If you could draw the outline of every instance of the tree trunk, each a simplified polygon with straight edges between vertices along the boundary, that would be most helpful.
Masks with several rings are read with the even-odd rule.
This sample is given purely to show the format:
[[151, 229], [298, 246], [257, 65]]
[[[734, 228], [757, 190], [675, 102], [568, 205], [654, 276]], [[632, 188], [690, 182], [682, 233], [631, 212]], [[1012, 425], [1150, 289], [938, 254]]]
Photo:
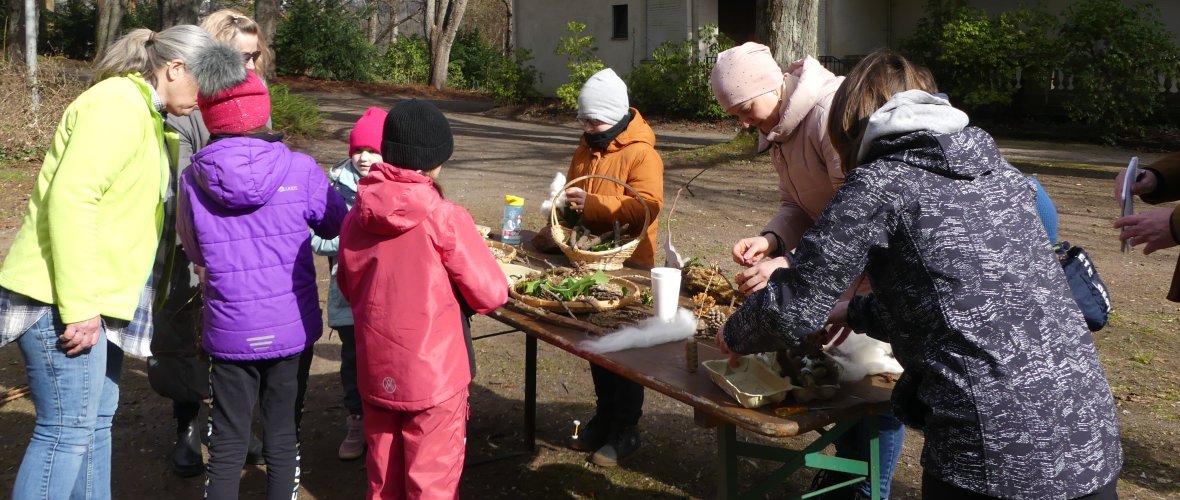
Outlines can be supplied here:
[[98, 21], [96, 25], [96, 41], [95, 50], [96, 58], [101, 58], [104, 54], [106, 48], [114, 42], [118, 37], [120, 33], [120, 26], [123, 15], [123, 0], [97, 0], [97, 9]]
[[201, 0], [157, 0], [157, 5], [159, 12], [161, 30], [177, 25], [186, 24], [197, 24], [198, 20]]
[[[260, 27], [261, 35], [273, 52], [276, 31], [279, 14], [279, 0], [255, 0], [254, 6], [255, 10], [254, 15], [254, 19]], [[274, 54], [263, 76], [267, 80], [274, 80], [279, 54]]]
[[37, 44], [37, 28], [38, 24], [36, 19], [37, 11], [37, 0], [25, 0], [24, 8], [25, 40], [25, 57], [27, 73], [27, 83], [31, 98], [31, 109], [33, 120], [33, 126], [37, 127], [37, 118], [40, 105], [40, 97], [37, 76], [37, 52], [35, 48]]
[[426, 23], [427, 40], [431, 55], [429, 84], [436, 89], [441, 90], [446, 87], [450, 52], [467, 6], [467, 0], [426, 0]]
[[512, 56], [514, 43], [513, 37], [514, 31], [514, 0], [502, 0], [505, 10], [505, 27], [504, 54]]
[[379, 22], [379, 16], [381, 1], [379, 0], [373, 0], [369, 2], [368, 7], [367, 37], [369, 45], [376, 45]]
[[780, 66], [784, 68], [792, 62], [806, 55], [815, 55], [818, 50], [818, 19], [820, 0], [757, 0], [756, 38], [769, 46]]
[[8, 9], [8, 15], [3, 35], [4, 42], [3, 53], [0, 59], [5, 59], [15, 64], [19, 64], [19, 61], [23, 60], [24, 55], [23, 44], [24, 41], [23, 6], [22, 0], [8, 0], [6, 8]]

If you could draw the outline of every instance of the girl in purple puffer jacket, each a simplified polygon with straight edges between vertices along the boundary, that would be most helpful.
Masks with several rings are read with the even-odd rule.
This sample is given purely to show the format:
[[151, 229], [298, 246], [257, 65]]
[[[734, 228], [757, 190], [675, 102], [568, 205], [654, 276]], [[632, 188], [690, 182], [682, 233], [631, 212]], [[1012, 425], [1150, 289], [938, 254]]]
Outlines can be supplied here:
[[205, 498], [238, 498], [239, 476], [249, 443], [251, 415], [256, 402], [261, 403], [269, 499], [292, 498], [299, 488], [297, 422], [300, 379], [307, 376], [300, 367], [300, 354], [322, 335], [322, 320], [308, 227], [321, 238], [335, 238], [347, 209], [342, 199], [329, 186], [328, 179], [310, 156], [290, 151], [277, 135], [262, 130], [271, 112], [267, 89], [253, 71], [242, 85], [199, 101], [211, 142], [194, 156], [191, 166], [182, 173], [178, 228], [187, 256], [199, 269], [204, 287], [203, 348], [212, 358], [210, 385], [212, 395], [210, 439]]

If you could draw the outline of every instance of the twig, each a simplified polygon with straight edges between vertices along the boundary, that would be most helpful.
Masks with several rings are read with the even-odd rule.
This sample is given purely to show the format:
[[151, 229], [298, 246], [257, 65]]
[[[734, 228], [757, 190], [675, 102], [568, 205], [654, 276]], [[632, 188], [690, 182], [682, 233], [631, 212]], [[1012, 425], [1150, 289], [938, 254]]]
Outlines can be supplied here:
[[554, 314], [546, 310], [529, 305], [515, 298], [510, 298], [506, 306], [510, 309], [535, 318], [553, 322], [562, 326], [582, 331], [586, 331], [592, 335], [601, 336], [608, 334], [609, 332], [595, 325], [575, 319], [571, 319], [560, 315]]
[[23, 397], [29, 393], [30, 389], [28, 385], [21, 385], [16, 387], [9, 389], [0, 395], [0, 403], [5, 403]]

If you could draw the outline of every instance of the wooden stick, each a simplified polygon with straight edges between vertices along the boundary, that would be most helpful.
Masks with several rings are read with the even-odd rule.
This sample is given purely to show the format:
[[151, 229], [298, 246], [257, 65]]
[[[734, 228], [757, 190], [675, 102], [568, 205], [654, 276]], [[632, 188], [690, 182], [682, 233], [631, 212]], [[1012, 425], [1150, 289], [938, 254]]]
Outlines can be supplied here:
[[516, 299], [510, 298], [505, 307], [513, 310], [541, 320], [548, 321], [573, 329], [581, 331], [586, 331], [593, 335], [602, 336], [611, 332], [592, 324], [552, 313], [546, 310], [526, 304]]
[[28, 385], [21, 385], [10, 389], [1, 394], [0, 395], [0, 403], [5, 403], [23, 397], [29, 393], [30, 389]]

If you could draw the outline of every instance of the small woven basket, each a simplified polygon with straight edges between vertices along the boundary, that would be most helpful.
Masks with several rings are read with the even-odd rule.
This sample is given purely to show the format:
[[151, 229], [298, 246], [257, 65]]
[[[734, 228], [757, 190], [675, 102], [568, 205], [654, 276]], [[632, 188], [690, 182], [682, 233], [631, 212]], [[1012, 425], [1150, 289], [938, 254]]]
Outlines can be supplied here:
[[[632, 255], [641, 239], [647, 234], [647, 229], [651, 221], [651, 212], [647, 203], [632, 186], [616, 178], [600, 175], [586, 175], [570, 180], [554, 197], [550, 214], [550, 229], [552, 237], [557, 246], [567, 257], [573, 266], [580, 269], [602, 270], [607, 271], [622, 269], [624, 261]], [[645, 211], [644, 222], [636, 237], [621, 245], [611, 249], [600, 251], [582, 250], [571, 246], [566, 243], [573, 228], [562, 227], [558, 214], [559, 204], [558, 199], [564, 191], [579, 181], [596, 178], [608, 180], [622, 186], [639, 200]]]
[[498, 254], [495, 250], [493, 254], [498, 262], [507, 264], [512, 262], [516, 255], [517, 251], [513, 246], [498, 241], [490, 240], [485, 240], [489, 248], [497, 250]]

